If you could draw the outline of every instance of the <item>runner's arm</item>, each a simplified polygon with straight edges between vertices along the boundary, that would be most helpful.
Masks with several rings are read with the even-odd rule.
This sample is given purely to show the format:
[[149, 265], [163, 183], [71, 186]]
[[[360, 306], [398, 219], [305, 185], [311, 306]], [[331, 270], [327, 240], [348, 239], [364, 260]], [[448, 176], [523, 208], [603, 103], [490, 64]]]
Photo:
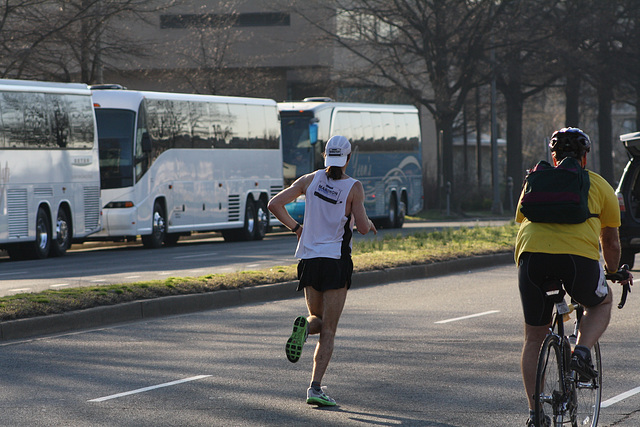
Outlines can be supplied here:
[[[293, 184], [276, 195], [269, 201], [268, 208], [284, 226], [292, 230], [299, 224], [292, 218], [284, 206], [293, 201], [298, 197], [304, 194], [308, 186], [313, 179], [313, 175], [309, 174], [297, 179]], [[302, 230], [302, 225], [295, 232], [298, 237], [300, 237]]]
[[356, 181], [351, 190], [351, 212], [355, 220], [356, 227], [359, 233], [364, 235], [371, 231], [377, 234], [377, 230], [372, 221], [368, 218], [364, 204], [364, 190], [360, 181]]

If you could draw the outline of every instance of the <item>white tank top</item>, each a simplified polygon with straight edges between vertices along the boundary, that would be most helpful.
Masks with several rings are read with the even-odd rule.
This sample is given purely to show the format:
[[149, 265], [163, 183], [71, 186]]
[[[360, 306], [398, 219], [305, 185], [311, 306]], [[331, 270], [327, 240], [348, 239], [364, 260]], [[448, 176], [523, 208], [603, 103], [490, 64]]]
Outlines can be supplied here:
[[295, 255], [298, 259], [307, 259], [320, 257], [338, 259], [342, 256], [349, 256], [351, 252], [351, 242], [353, 223], [351, 216], [347, 217], [345, 213], [346, 204], [349, 193], [356, 180], [352, 178], [333, 180], [328, 178], [325, 170], [321, 169], [315, 172], [314, 177], [305, 194], [305, 208], [303, 229]]

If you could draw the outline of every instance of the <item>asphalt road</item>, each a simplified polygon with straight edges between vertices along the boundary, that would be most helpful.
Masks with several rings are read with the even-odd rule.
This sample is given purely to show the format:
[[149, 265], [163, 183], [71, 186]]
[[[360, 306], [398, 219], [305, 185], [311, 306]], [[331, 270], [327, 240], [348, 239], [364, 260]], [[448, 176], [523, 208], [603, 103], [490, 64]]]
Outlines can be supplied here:
[[[74, 245], [65, 257], [40, 260], [12, 261], [6, 256], [0, 258], [0, 296], [51, 289], [124, 283], [189, 276], [200, 276], [208, 274], [261, 269], [279, 265], [291, 265], [298, 261], [293, 257], [297, 240], [291, 232], [270, 233], [263, 241], [226, 243], [218, 234], [202, 234], [180, 241], [176, 246], [152, 250], [144, 249], [140, 241], [133, 243], [89, 243], [81, 245]], [[491, 221], [433, 222], [406, 223], [403, 229], [381, 230], [377, 238], [385, 234], [412, 233], [418, 231], [431, 231], [445, 227], [497, 225], [505, 224], [506, 220]], [[375, 239], [373, 233], [363, 236], [356, 233], [354, 240]]]
[[[14, 426], [347, 426], [524, 426], [527, 409], [519, 371], [519, 358], [522, 336], [521, 314], [513, 264], [446, 276], [351, 289], [339, 328], [334, 356], [324, 380], [328, 393], [337, 400], [339, 407], [321, 410], [304, 403], [316, 337], [310, 337], [299, 363], [290, 364], [282, 351], [294, 317], [305, 312], [301, 297], [144, 321], [86, 331], [0, 344], [0, 401], [1, 425]], [[623, 311], [615, 309], [609, 329], [601, 341], [604, 365], [603, 409], [600, 426], [639, 426], [640, 374], [637, 370], [640, 313], [633, 293]], [[615, 403], [610, 403], [629, 390], [631, 395]]]

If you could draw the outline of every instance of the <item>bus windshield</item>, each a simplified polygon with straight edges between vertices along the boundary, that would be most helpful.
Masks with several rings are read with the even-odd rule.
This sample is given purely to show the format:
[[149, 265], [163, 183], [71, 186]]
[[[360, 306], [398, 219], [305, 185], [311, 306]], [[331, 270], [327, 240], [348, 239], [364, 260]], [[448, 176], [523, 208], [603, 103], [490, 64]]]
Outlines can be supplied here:
[[310, 142], [309, 133], [309, 127], [311, 120], [311, 116], [296, 116], [282, 115], [282, 122], [283, 163], [284, 173], [285, 185], [290, 185], [294, 180], [303, 175], [313, 171], [313, 147]]
[[101, 188], [106, 189], [129, 187], [133, 185], [133, 146], [135, 126], [135, 112], [128, 110], [104, 109], [95, 109], [99, 140], [99, 148]]

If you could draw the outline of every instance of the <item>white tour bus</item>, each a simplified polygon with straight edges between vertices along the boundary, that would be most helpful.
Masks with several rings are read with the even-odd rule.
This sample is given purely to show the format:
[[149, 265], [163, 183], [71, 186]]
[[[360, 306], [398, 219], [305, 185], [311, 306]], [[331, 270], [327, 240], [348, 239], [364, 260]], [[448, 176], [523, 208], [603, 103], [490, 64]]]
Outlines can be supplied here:
[[[422, 145], [420, 122], [417, 108], [410, 105], [395, 105], [334, 102], [327, 98], [308, 98], [300, 102], [286, 102], [278, 104], [282, 125], [283, 156], [285, 186], [289, 184], [302, 175], [324, 167], [322, 153], [326, 142], [332, 135], [343, 135], [352, 142], [352, 154], [346, 173], [362, 182], [365, 192], [365, 205], [368, 215], [383, 227], [402, 228], [405, 214], [413, 214], [423, 209], [422, 167], [421, 159]], [[298, 222], [302, 222], [304, 213], [304, 197], [286, 206], [288, 211]]]
[[100, 182], [98, 148], [91, 94], [88, 86], [81, 84], [56, 83], [10, 80], [0, 80], [0, 248], [6, 249], [12, 259], [39, 258], [64, 255], [74, 240], [80, 240], [100, 229]]
[[270, 226], [280, 224], [267, 212], [268, 199], [283, 189], [282, 158], [279, 117], [275, 101], [264, 99], [133, 91], [114, 85], [92, 86], [100, 149], [101, 192], [103, 207], [103, 229], [94, 238], [108, 240], [132, 240], [141, 235], [144, 246], [152, 248], [175, 244], [180, 236], [196, 232], [220, 231], [226, 240], [261, 240]]

